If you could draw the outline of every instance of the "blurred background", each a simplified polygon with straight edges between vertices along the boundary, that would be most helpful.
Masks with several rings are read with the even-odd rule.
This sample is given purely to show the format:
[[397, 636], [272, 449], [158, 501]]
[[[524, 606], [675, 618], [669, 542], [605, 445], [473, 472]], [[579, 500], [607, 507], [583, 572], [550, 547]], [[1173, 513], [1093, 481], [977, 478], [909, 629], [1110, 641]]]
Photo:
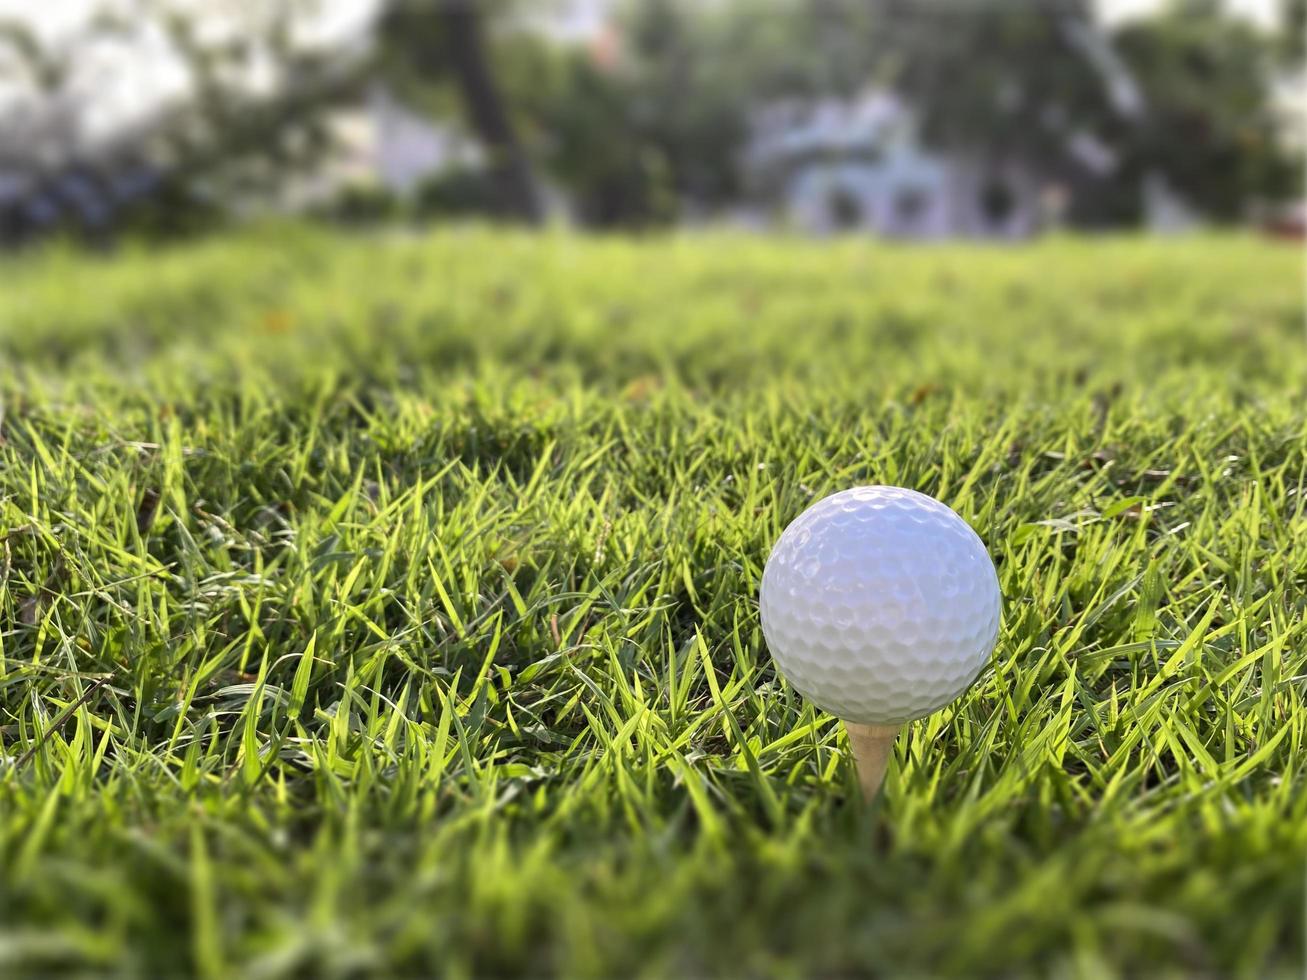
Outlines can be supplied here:
[[820, 234], [857, 233], [907, 239], [1021, 240], [1051, 229], [1144, 229], [1167, 234], [1206, 225], [1248, 225], [1275, 236], [1302, 236], [1306, 0], [402, 0], [0, 0], [0, 242], [10, 247], [60, 234], [107, 245], [124, 236], [181, 237], [267, 214], [306, 214], [350, 227], [471, 218], [607, 230], [704, 223]]

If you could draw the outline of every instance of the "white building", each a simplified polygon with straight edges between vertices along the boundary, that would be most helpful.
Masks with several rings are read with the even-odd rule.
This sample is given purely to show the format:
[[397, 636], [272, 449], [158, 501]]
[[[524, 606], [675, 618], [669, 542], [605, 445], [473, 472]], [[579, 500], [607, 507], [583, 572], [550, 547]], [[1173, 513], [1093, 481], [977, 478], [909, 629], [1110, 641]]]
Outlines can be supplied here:
[[930, 239], [961, 236], [1016, 238], [1034, 233], [1047, 217], [1053, 198], [1032, 176], [1011, 163], [990, 165], [929, 152], [919, 141], [912, 112], [894, 95], [875, 89], [854, 100], [788, 101], [774, 104], [757, 113], [743, 163], [755, 200], [769, 203], [772, 215], [799, 229], [817, 234], [857, 230], [893, 237]]

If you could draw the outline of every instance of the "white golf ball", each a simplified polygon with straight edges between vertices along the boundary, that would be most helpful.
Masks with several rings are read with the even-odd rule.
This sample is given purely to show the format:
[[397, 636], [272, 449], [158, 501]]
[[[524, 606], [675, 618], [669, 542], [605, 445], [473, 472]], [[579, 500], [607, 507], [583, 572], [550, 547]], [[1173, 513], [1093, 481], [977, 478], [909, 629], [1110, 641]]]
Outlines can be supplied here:
[[997, 639], [1001, 600], [995, 568], [977, 534], [951, 508], [924, 494], [898, 487], [866, 485], [827, 496], [806, 510], [785, 529], [765, 565], [760, 591], [762, 629], [775, 662], [790, 684], [813, 703], [848, 722], [879, 725], [899, 724], [930, 714], [962, 695], [986, 664]]

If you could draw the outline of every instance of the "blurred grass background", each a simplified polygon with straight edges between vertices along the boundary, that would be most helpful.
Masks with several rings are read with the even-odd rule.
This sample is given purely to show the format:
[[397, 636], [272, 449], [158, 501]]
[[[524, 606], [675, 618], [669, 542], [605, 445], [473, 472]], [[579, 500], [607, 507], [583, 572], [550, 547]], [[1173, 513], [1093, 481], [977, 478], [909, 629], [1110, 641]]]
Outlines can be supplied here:
[[[1245, 237], [1057, 239], [991, 250], [700, 234], [586, 238], [477, 229], [340, 236], [286, 224], [162, 250], [130, 247], [108, 259], [51, 246], [7, 260], [0, 275], [0, 967], [15, 972], [242, 975], [477, 974], [1176, 973], [1260, 976], [1301, 973], [1307, 817], [1304, 789], [1307, 427], [1300, 255]], [[754, 604], [763, 560], [780, 529], [818, 495], [867, 481], [908, 485], [943, 498], [978, 530], [997, 562], [1006, 608], [995, 660], [968, 695], [901, 738], [880, 805], [861, 808], [837, 724], [800, 701], [772, 671]]]

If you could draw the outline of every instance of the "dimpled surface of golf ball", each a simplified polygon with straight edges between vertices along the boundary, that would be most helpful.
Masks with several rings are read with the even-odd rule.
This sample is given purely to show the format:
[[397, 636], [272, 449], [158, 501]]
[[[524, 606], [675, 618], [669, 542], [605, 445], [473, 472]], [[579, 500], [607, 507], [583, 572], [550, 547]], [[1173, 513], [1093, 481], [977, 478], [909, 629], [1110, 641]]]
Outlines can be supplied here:
[[951, 508], [924, 494], [898, 487], [866, 486], [842, 491], [816, 502], [784, 530], [766, 564], [759, 593], [762, 628], [773, 659], [793, 687], [815, 704], [846, 721], [889, 726], [925, 716], [954, 700], [968, 688], [989, 659], [997, 637], [1001, 600], [995, 568], [978, 535]]

